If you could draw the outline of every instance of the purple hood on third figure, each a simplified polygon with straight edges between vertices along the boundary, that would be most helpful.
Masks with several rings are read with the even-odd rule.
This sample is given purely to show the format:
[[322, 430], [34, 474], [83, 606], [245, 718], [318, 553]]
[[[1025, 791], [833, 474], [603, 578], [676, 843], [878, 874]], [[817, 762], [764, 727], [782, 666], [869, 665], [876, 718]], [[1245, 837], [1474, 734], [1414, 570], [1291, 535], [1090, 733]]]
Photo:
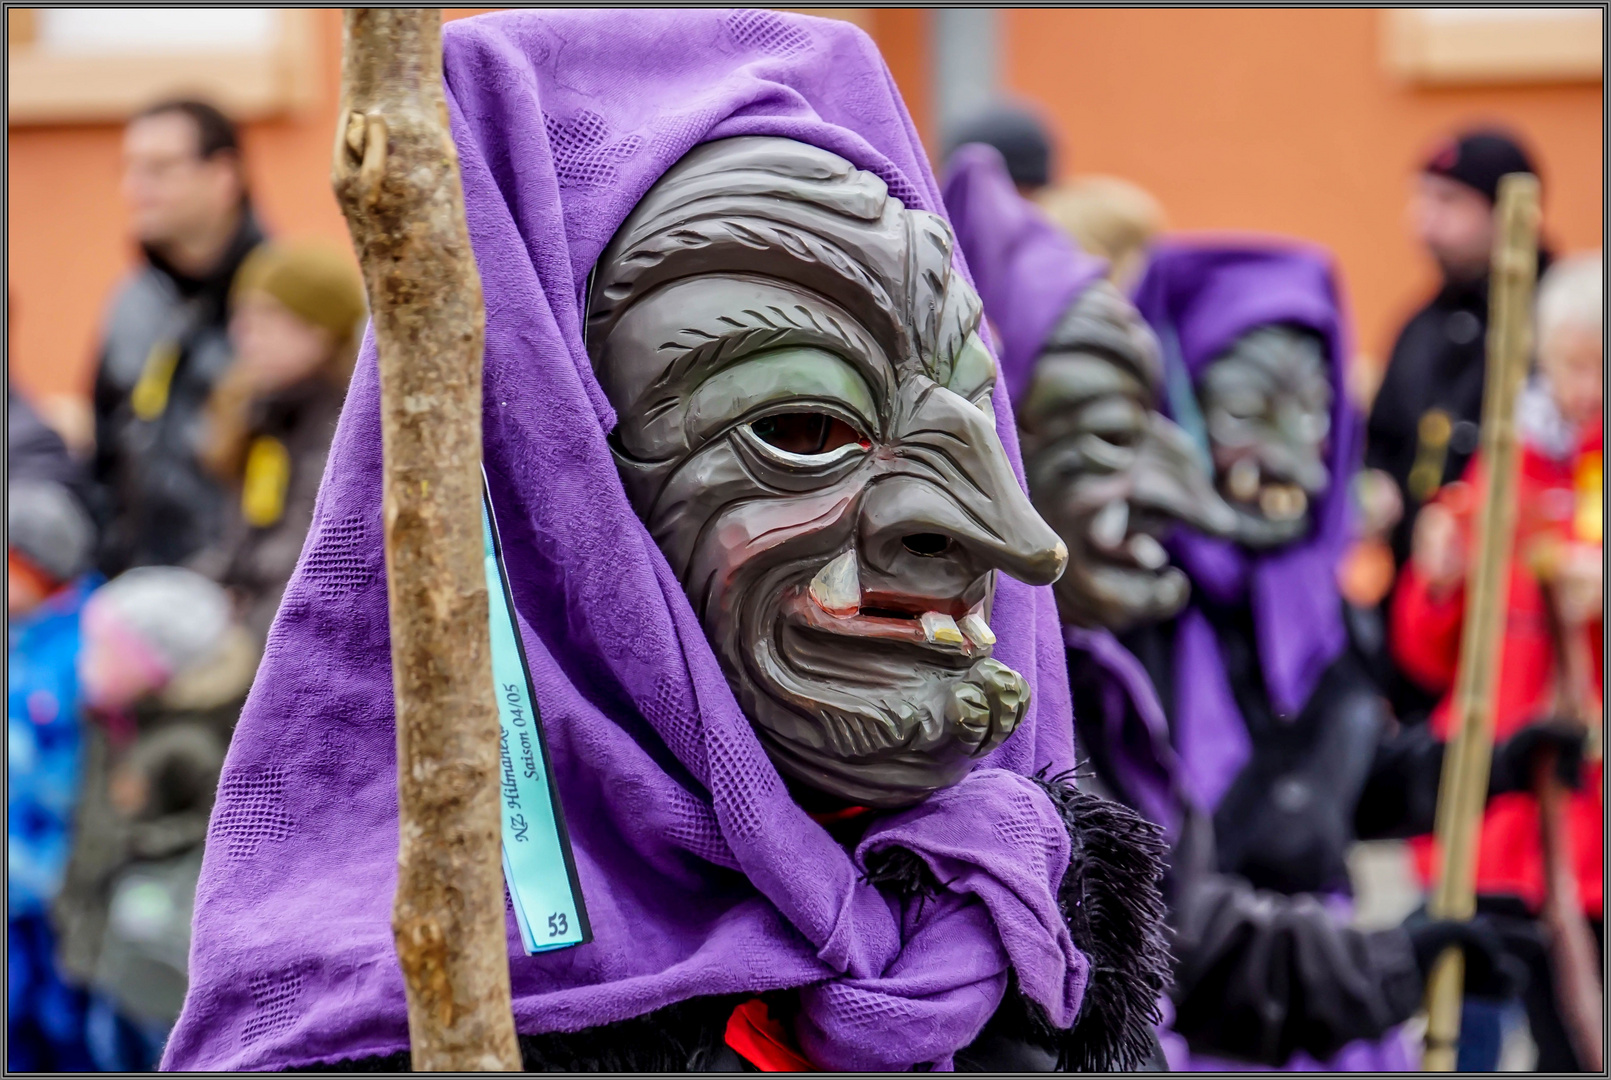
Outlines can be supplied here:
[[1265, 684], [1277, 714], [1291, 717], [1300, 712], [1325, 670], [1346, 646], [1346, 634], [1335, 572], [1349, 539], [1349, 482], [1359, 451], [1359, 420], [1345, 391], [1344, 372], [1349, 344], [1331, 257], [1317, 248], [1260, 237], [1172, 239], [1155, 247], [1134, 299], [1138, 309], [1159, 336], [1172, 381], [1183, 372], [1190, 385], [1242, 335], [1261, 325], [1281, 324], [1310, 329], [1322, 339], [1330, 368], [1333, 402], [1327, 461], [1332, 484], [1316, 507], [1310, 534], [1284, 548], [1253, 553], [1230, 542], [1180, 531], [1169, 546], [1192, 580], [1193, 598], [1180, 618], [1175, 677], [1175, 740], [1201, 805], [1213, 807], [1247, 759], [1249, 738], [1225, 677], [1216, 642], [1200, 607], [1205, 596], [1221, 603], [1250, 600]]

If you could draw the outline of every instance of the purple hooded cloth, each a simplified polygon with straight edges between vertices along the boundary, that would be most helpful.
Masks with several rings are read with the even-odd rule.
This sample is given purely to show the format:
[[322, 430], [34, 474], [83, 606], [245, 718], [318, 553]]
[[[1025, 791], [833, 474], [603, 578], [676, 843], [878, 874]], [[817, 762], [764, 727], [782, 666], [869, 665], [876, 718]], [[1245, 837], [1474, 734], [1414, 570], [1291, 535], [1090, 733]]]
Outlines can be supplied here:
[[[1000, 344], [1002, 379], [1014, 401], [1021, 401], [1048, 336], [1071, 304], [1107, 271], [1106, 261], [1086, 253], [1016, 189], [1001, 154], [993, 146], [977, 143], [963, 145], [950, 156], [942, 189], [946, 209]], [[1064, 626], [1065, 643], [1101, 685], [1102, 731], [1137, 809], [1172, 832], [1180, 821], [1183, 792], [1179, 767], [1160, 702], [1140, 662], [1106, 630]]]
[[1175, 666], [1175, 743], [1202, 806], [1215, 807], [1251, 752], [1245, 726], [1228, 684], [1212, 630], [1198, 605], [1204, 595], [1224, 604], [1250, 599], [1264, 680], [1277, 715], [1295, 717], [1347, 640], [1334, 572], [1349, 540], [1348, 480], [1356, 463], [1359, 445], [1358, 421], [1343, 384], [1348, 347], [1343, 310], [1331, 258], [1322, 250], [1280, 239], [1240, 238], [1175, 239], [1156, 246], [1133, 299], [1163, 344], [1166, 363], [1184, 370], [1192, 383], [1243, 334], [1261, 325], [1282, 324], [1310, 329], [1323, 339], [1330, 366], [1333, 400], [1327, 463], [1332, 484], [1315, 509], [1312, 531], [1302, 540], [1271, 552], [1251, 553], [1232, 543], [1178, 530], [1170, 548], [1193, 584], [1193, 601], [1180, 617]]
[[1170, 729], [1156, 691], [1142, 663], [1106, 629], [1064, 625], [1063, 630], [1072, 676], [1095, 684], [1101, 709], [1101, 733], [1126, 801], [1162, 828], [1173, 843], [1192, 800], [1177, 753], [1172, 745]]
[[[595, 940], [585, 946], [525, 957], [511, 912], [507, 926], [517, 1030], [524, 1033], [576, 1030], [633, 1017], [691, 997], [801, 986], [803, 1050], [825, 1069], [887, 1070], [931, 1061], [944, 1070], [1000, 1004], [1011, 967], [1023, 992], [1066, 1028], [1080, 1008], [1089, 962], [1073, 945], [1054, 896], [1070, 857], [1066, 826], [1029, 774], [1073, 767], [1070, 710], [1061, 638], [1050, 590], [999, 579], [993, 616], [997, 657], [1029, 679], [1035, 694], [1020, 728], [964, 781], [908, 811], [880, 816], [850, 853], [793, 802], [737, 703], [678, 580], [627, 502], [606, 439], [615, 417], [593, 374], [581, 337], [587, 275], [608, 240], [653, 182], [696, 143], [736, 135], [784, 136], [825, 148], [878, 175], [908, 207], [939, 210], [939, 195], [915, 131], [873, 43], [849, 24], [759, 10], [516, 11], [453, 22], [443, 31], [449, 114], [463, 174], [468, 223], [486, 297], [484, 457], [516, 605]], [[396, 1052], [408, 1045], [403, 987], [389, 928], [397, 845], [395, 748], [381, 518], [381, 453], [375, 349], [367, 339], [338, 429], [311, 534], [287, 591], [224, 769], [196, 899], [189, 996], [163, 1059], [167, 1070], [274, 1068]], [[860, 878], [869, 848], [903, 844], [925, 859], [948, 889], [920, 910], [906, 910]], [[997, 428], [1017, 468], [1017, 445], [1007, 395], [996, 395]]]
[[1014, 401], [1020, 401], [1030, 385], [1035, 362], [1060, 318], [1084, 289], [1105, 275], [1108, 263], [1082, 250], [1036, 206], [1017, 192], [1000, 152], [989, 145], [974, 143], [959, 147], [948, 161], [942, 194], [957, 240], [978, 289], [987, 316], [998, 336], [1002, 381]]
[[[1362, 1039], [1348, 1043], [1323, 1062], [1299, 1050], [1278, 1068], [1191, 1052], [1184, 1038], [1170, 1028], [1174, 1015], [1173, 1005], [1165, 998], [1160, 1004], [1165, 1019], [1158, 1029], [1160, 1043], [1171, 1073], [1233, 1073], [1244, 1074], [1276, 1072], [1374, 1073], [1381, 1074], [1418, 1072], [1418, 1056], [1414, 1053], [1409, 1031], [1403, 1026], [1393, 1029], [1377, 1040]], [[1349, 912], [1339, 911], [1339, 921], [1346, 921]]]

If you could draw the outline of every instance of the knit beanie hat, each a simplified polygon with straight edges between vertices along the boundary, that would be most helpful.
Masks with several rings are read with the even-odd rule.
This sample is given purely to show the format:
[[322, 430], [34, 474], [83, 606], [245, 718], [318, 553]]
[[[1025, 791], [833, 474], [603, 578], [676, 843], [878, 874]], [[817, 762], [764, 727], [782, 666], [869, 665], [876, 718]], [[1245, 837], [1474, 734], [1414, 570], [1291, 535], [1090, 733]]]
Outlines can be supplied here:
[[1037, 188], [1050, 184], [1052, 170], [1052, 148], [1050, 136], [1039, 116], [1024, 107], [1000, 103], [959, 126], [953, 136], [947, 152], [948, 157], [960, 146], [970, 143], [982, 143], [992, 146], [1002, 155], [1013, 183], [1022, 187]]
[[328, 330], [338, 342], [355, 336], [366, 311], [363, 285], [350, 255], [323, 245], [297, 242], [285, 244], [263, 244], [256, 248], [241, 265], [234, 280], [231, 293], [236, 300], [250, 292], [262, 292], [272, 296], [305, 322]]
[[232, 622], [230, 602], [222, 587], [192, 570], [169, 566], [132, 568], [94, 592], [86, 605], [86, 618], [111, 619], [126, 633], [140, 641], [165, 668], [168, 676], [177, 676], [211, 660], [225, 645]]
[[1481, 193], [1491, 201], [1496, 201], [1499, 179], [1506, 174], [1522, 172], [1538, 175], [1530, 157], [1517, 139], [1506, 132], [1491, 129], [1468, 132], [1445, 143], [1435, 152], [1424, 167], [1424, 172], [1453, 179]]
[[18, 552], [36, 567], [58, 582], [69, 582], [88, 568], [94, 548], [95, 529], [87, 513], [76, 498], [61, 484], [43, 480], [19, 479], [10, 484], [7, 500], [8, 547]]

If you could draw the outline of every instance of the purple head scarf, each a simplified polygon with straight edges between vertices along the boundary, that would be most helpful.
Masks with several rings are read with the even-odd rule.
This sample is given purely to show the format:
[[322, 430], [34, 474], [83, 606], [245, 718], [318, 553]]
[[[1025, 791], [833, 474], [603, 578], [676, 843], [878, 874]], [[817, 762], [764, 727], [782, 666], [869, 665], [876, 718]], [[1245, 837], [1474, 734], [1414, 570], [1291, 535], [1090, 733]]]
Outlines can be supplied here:
[[1184, 371], [1192, 383], [1243, 334], [1263, 324], [1287, 324], [1319, 334], [1328, 353], [1333, 394], [1331, 436], [1327, 459], [1332, 484], [1318, 504], [1308, 536], [1278, 550], [1254, 553], [1227, 542], [1177, 530], [1170, 548], [1193, 583], [1193, 599], [1181, 617], [1176, 652], [1176, 743], [1203, 805], [1213, 807], [1247, 759], [1249, 738], [1224, 673], [1217, 644], [1198, 603], [1204, 595], [1222, 603], [1250, 599], [1264, 680], [1277, 715], [1296, 716], [1347, 639], [1334, 572], [1349, 539], [1348, 483], [1359, 448], [1359, 423], [1343, 384], [1348, 347], [1344, 315], [1332, 261], [1325, 251], [1287, 241], [1261, 238], [1202, 238], [1170, 240], [1156, 247], [1134, 297], [1138, 310], [1160, 336], [1167, 364]]
[[[998, 657], [1028, 678], [1035, 695], [1022, 726], [963, 782], [904, 812], [880, 816], [849, 853], [793, 802], [734, 698], [680, 583], [626, 500], [606, 438], [615, 417], [592, 372], [581, 335], [587, 276], [608, 240], [655, 180], [696, 143], [730, 136], [779, 135], [823, 147], [880, 176], [908, 207], [938, 210], [938, 191], [911, 122], [872, 41], [847, 23], [755, 10], [512, 11], [453, 22], [443, 32], [448, 105], [487, 310], [484, 398], [485, 461], [511, 585], [596, 940], [584, 946], [528, 957], [507, 917], [515, 1018], [519, 1032], [571, 1031], [628, 1018], [695, 996], [802, 986], [802, 1048], [823, 1068], [878, 1070], [949, 1064], [1000, 1004], [1009, 971], [1060, 1027], [1074, 1022], [1089, 964], [1072, 943], [1054, 897], [1070, 858], [1066, 826], [1028, 774], [1072, 768], [1073, 750], [1061, 639], [1050, 590], [1000, 579], [993, 617]], [[273, 628], [223, 774], [196, 899], [190, 994], [166, 1052], [164, 1068], [202, 1071], [284, 1067], [401, 1051], [408, 1043], [403, 987], [389, 928], [397, 844], [395, 748], [381, 523], [381, 447], [374, 345], [367, 339], [336, 435], [312, 531]], [[864, 854], [888, 843], [918, 852], [948, 888], [920, 912], [901, 908], [861, 878]], [[1016, 468], [1017, 445], [1006, 395], [996, 395], [997, 427]]]
[[1056, 323], [1080, 293], [1106, 273], [1107, 262], [1085, 253], [1033, 203], [1019, 195], [1000, 153], [989, 145], [974, 143], [959, 147], [948, 160], [943, 191], [944, 205], [990, 321], [999, 338], [1001, 377], [1013, 401], [1021, 401], [1031, 382], [1035, 362]]

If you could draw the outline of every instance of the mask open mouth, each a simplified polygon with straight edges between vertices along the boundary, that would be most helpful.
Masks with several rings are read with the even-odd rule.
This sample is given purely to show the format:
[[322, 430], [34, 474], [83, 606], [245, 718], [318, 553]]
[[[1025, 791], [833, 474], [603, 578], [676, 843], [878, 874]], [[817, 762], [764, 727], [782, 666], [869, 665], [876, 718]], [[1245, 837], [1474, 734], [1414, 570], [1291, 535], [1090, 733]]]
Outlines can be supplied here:
[[1309, 495], [1300, 485], [1261, 467], [1253, 458], [1242, 458], [1235, 462], [1227, 472], [1224, 484], [1225, 493], [1232, 502], [1245, 513], [1251, 513], [1255, 507], [1260, 515], [1272, 523], [1285, 523], [1301, 521], [1309, 509]]
[[1112, 500], [1092, 517], [1086, 531], [1087, 540], [1086, 551], [1093, 559], [1123, 569], [1155, 575], [1169, 566], [1169, 557], [1157, 534], [1170, 523], [1132, 510], [1126, 499]]
[[825, 565], [805, 588], [791, 587], [784, 594], [782, 608], [784, 617], [799, 626], [837, 636], [906, 643], [928, 650], [940, 659], [956, 658], [970, 662], [988, 656], [996, 639], [987, 622], [984, 599], [970, 605], [961, 597], [923, 597], [883, 591], [862, 591], [855, 552], [848, 550]]

